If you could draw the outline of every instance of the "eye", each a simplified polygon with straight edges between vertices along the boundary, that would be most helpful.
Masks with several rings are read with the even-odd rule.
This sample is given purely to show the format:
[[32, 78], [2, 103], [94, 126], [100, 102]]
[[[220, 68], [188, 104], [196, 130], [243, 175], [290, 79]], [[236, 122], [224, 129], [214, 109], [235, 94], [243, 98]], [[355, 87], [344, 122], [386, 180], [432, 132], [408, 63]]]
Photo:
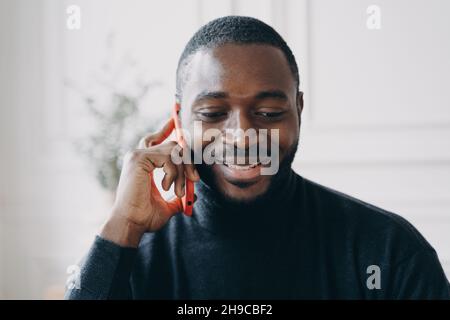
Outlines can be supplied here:
[[199, 113], [203, 116], [213, 118], [223, 116], [227, 114], [224, 112], [201, 112], [203, 113]]
[[197, 115], [201, 120], [206, 121], [215, 121], [219, 120], [223, 118], [227, 115], [227, 112], [221, 111], [211, 111], [203, 110], [205, 111], [200, 111], [196, 112]]
[[266, 118], [271, 119], [275, 119], [280, 117], [286, 112], [282, 111], [279, 111], [281, 112], [256, 112], [256, 115]]

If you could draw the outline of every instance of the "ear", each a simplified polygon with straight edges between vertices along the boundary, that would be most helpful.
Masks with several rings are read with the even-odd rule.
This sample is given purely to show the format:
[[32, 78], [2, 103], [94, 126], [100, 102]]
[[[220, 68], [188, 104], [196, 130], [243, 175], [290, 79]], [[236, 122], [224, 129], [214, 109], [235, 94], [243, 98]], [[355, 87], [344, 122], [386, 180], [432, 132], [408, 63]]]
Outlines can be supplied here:
[[181, 98], [179, 94], [175, 93], [174, 95], [175, 101], [175, 103], [181, 104]]
[[176, 101], [174, 105], [172, 113], [172, 117], [174, 120], [175, 121], [181, 121], [179, 120], [180, 118], [180, 111], [181, 107], [179, 102]]
[[296, 104], [298, 117], [299, 121], [299, 126], [301, 122], [301, 116], [303, 109], [304, 106], [303, 93], [302, 91], [298, 91], [297, 94], [297, 99]]
[[174, 108], [172, 112], [172, 116], [176, 115], [178, 117], [180, 116], [181, 104], [181, 100], [179, 95], [177, 94], [175, 94]]

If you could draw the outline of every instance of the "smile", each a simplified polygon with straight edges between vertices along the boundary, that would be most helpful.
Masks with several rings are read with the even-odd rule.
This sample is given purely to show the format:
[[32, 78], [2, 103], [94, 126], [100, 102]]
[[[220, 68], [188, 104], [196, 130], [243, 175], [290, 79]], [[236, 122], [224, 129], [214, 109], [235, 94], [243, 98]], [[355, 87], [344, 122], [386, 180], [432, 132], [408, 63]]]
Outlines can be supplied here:
[[231, 164], [227, 163], [224, 162], [223, 164], [229, 168], [231, 169], [243, 171], [248, 170], [255, 168], [261, 164], [259, 162], [249, 165]]
[[244, 165], [225, 163], [216, 163], [220, 168], [226, 180], [231, 183], [236, 182], [245, 182], [249, 183], [252, 182], [256, 182], [261, 176], [261, 170], [262, 164], [259, 162], [252, 164], [244, 164]]

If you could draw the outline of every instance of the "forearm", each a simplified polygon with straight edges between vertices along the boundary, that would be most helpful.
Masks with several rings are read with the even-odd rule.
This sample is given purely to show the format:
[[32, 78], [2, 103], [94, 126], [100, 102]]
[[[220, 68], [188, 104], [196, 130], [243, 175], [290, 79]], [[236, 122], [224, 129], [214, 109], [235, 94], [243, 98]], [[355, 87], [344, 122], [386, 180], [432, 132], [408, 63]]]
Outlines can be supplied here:
[[136, 248], [128, 248], [122, 247], [110, 241], [97, 236], [88, 254], [81, 267], [80, 273], [79, 286], [72, 289], [68, 289], [64, 299], [79, 299], [83, 300], [98, 299], [112, 299], [116, 298], [125, 299], [132, 298], [129, 288], [129, 281], [132, 269], [133, 263], [137, 250]]

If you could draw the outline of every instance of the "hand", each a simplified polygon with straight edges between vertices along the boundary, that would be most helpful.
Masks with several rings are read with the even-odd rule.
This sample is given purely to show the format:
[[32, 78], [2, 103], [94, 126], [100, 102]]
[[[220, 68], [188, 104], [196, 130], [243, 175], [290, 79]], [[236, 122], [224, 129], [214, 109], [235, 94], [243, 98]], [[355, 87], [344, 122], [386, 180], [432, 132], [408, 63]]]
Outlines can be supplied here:
[[[137, 149], [129, 153], [125, 156], [115, 200], [110, 217], [104, 226], [100, 234], [103, 238], [122, 246], [131, 247], [137, 247], [143, 234], [147, 232], [154, 232], [162, 228], [173, 215], [183, 211], [181, 199], [184, 195], [185, 177], [193, 181], [198, 181], [200, 177], [193, 164], [183, 164], [175, 165], [171, 159], [171, 152], [178, 144], [173, 141], [164, 142], [175, 127], [171, 118], [160, 131], [142, 138]], [[161, 184], [163, 189], [168, 191], [173, 183], [176, 196], [171, 201], [165, 201], [161, 195], [153, 179], [153, 172], [154, 168], [162, 168], [165, 174]]]

